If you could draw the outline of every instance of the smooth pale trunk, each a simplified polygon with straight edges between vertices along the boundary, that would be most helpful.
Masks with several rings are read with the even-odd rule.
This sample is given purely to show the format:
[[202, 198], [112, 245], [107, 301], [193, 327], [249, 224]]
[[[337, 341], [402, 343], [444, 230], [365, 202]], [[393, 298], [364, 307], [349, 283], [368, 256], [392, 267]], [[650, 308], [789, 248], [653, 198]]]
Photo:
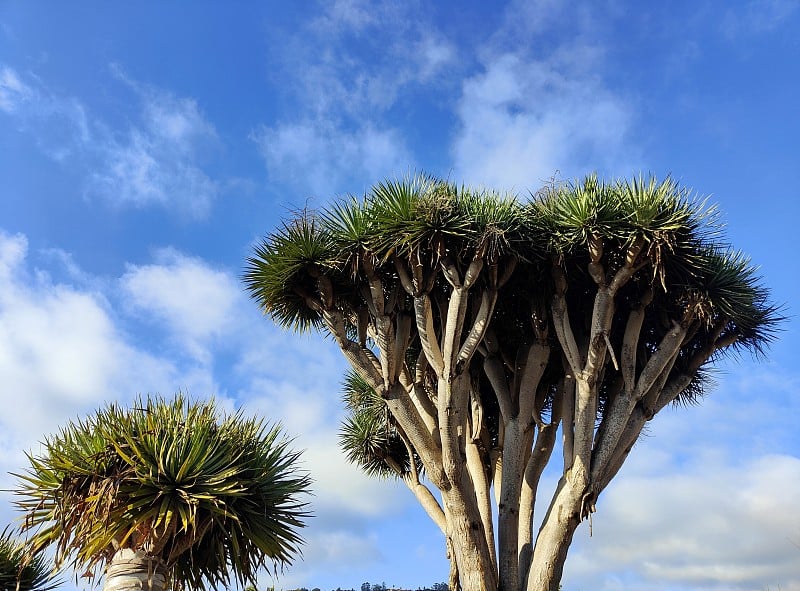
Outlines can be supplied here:
[[442, 458], [443, 468], [450, 484], [449, 488], [441, 491], [449, 534], [451, 539], [463, 591], [493, 591], [498, 587], [492, 552], [487, 545], [486, 531], [478, 504], [475, 485], [466, 466], [466, 450], [461, 447], [462, 440], [459, 436], [466, 432], [467, 424], [466, 416], [469, 397], [469, 378], [462, 374], [451, 381], [439, 379], [439, 420], [442, 437]]
[[580, 512], [582, 496], [585, 488], [580, 477], [572, 480], [577, 475], [568, 473], [559, 484], [559, 488], [553, 500], [537, 537], [526, 587], [527, 591], [557, 591], [570, 545], [575, 531], [580, 523]]
[[519, 502], [524, 470], [523, 461], [523, 449], [526, 442], [519, 418], [515, 417], [506, 424], [505, 433], [505, 445], [503, 453], [503, 469], [499, 509], [499, 571], [500, 587], [504, 590], [518, 589], [518, 546]]
[[144, 552], [123, 548], [116, 552], [106, 569], [103, 591], [164, 591], [166, 584], [166, 566], [161, 559], [148, 555]]

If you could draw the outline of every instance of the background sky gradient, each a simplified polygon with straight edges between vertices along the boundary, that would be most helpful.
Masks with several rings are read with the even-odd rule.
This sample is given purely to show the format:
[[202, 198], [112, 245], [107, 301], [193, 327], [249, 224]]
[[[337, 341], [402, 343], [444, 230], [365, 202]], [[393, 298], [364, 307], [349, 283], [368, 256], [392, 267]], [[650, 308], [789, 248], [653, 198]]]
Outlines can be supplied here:
[[[277, 588], [357, 588], [365, 581], [412, 589], [447, 579], [443, 539], [401, 484], [368, 480], [347, 464], [336, 447], [343, 359], [328, 339], [284, 333], [263, 317], [243, 292], [240, 276], [253, 244], [297, 209], [322, 207], [337, 195], [362, 194], [374, 182], [416, 171], [527, 195], [550, 179], [571, 179], [595, 171], [605, 178], [642, 174], [671, 175], [721, 207], [731, 243], [750, 255], [790, 319], [764, 361], [740, 358], [719, 367], [714, 388], [700, 406], [664, 410], [597, 506], [591, 537], [586, 523], [578, 530], [564, 576], [565, 591], [626, 589], [670, 591], [800, 590], [800, 346], [798, 241], [800, 146], [800, 4], [799, 0], [635, 2], [631, 1], [391, 2], [52, 2], [0, 0], [0, 489], [8, 489], [43, 435], [110, 400], [129, 401], [138, 393], [184, 391], [280, 421], [296, 439], [316, 483], [304, 557], [275, 582]], [[0, 492], [0, 524], [15, 519], [9, 492]]]

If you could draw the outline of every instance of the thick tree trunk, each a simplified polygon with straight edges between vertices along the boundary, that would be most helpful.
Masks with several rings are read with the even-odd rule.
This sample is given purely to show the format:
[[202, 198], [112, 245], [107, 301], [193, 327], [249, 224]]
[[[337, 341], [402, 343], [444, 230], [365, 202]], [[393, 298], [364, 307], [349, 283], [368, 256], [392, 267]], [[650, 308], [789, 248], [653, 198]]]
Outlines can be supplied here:
[[103, 591], [164, 591], [166, 584], [166, 564], [159, 558], [148, 555], [144, 552], [123, 548], [116, 552], [106, 569]]

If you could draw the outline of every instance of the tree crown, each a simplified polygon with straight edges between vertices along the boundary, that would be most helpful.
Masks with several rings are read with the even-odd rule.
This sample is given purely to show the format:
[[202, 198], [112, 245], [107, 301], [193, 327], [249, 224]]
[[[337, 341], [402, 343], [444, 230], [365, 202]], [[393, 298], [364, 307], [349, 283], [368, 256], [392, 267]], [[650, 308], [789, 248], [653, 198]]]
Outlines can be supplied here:
[[34, 554], [55, 544], [57, 564], [69, 559], [72, 565], [93, 571], [107, 563], [118, 548], [142, 550], [165, 561], [174, 587], [228, 584], [231, 570], [239, 583], [254, 581], [258, 567], [286, 565], [303, 542], [298, 532], [308, 514], [300, 496], [308, 491], [309, 477], [297, 471], [299, 453], [289, 449], [289, 441], [282, 436], [280, 427], [238, 413], [220, 416], [213, 402], [192, 402], [180, 393], [171, 400], [150, 396], [138, 399], [130, 410], [112, 403], [85, 419], [72, 422], [44, 441], [42, 454], [28, 454], [30, 469], [20, 477], [17, 505], [25, 514], [24, 528], [33, 532], [28, 544]]

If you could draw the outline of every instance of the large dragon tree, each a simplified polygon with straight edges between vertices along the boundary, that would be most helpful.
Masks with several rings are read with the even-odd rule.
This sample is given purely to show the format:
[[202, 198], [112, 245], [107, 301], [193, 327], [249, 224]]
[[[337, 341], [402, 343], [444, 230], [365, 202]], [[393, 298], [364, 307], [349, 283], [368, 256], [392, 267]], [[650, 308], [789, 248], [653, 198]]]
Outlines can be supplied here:
[[[667, 405], [696, 400], [703, 392], [707, 365], [742, 349], [760, 353], [781, 320], [747, 258], [723, 242], [715, 213], [672, 180], [638, 179], [607, 183], [590, 176], [584, 182], [547, 187], [528, 200], [458, 186], [426, 176], [375, 185], [363, 199], [346, 198], [317, 213], [301, 212], [264, 239], [248, 260], [244, 280], [253, 299], [281, 325], [298, 330], [319, 330], [331, 334], [353, 369], [345, 381], [345, 401], [351, 413], [341, 432], [346, 454], [369, 473], [401, 477], [444, 534], [451, 563], [451, 586], [470, 591], [556, 591], [574, 531], [595, 509], [597, 498], [618, 472], [646, 423]], [[550, 460], [559, 464], [562, 476], [548, 499], [539, 524], [532, 521], [540, 476]], [[492, 512], [492, 489], [497, 503], [497, 523]]]

